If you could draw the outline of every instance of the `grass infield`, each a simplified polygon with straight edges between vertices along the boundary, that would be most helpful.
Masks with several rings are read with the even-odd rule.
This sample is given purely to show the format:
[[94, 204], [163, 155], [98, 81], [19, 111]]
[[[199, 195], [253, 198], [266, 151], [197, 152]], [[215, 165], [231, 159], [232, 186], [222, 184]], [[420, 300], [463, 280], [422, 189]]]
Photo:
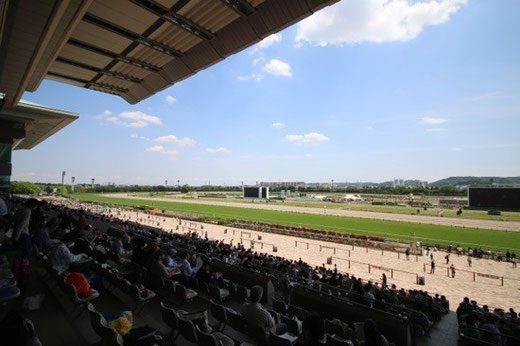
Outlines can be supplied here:
[[115, 197], [108, 197], [98, 194], [72, 194], [71, 198], [85, 201], [132, 207], [150, 207], [184, 213], [215, 217], [244, 220], [303, 227], [336, 231], [341, 232], [382, 236], [386, 238], [408, 242], [414, 239], [410, 234], [415, 233], [416, 239], [431, 244], [460, 244], [464, 246], [481, 247], [486, 250], [490, 248], [504, 251], [508, 249], [520, 253], [520, 232], [512, 232], [423, 224], [347, 217], [328, 215], [309, 214], [292, 212], [209, 205], [199, 204], [119, 198]]

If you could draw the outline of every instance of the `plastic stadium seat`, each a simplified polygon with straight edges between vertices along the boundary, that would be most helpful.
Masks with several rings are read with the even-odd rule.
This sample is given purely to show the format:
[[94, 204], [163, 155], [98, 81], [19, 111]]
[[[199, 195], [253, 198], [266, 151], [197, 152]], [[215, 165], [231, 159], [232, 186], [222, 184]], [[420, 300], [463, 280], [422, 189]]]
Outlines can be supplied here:
[[175, 290], [175, 296], [179, 301], [184, 302], [190, 301], [194, 299], [194, 298], [198, 296], [198, 292], [188, 289], [183, 285], [179, 284], [175, 284], [174, 286]]
[[211, 308], [210, 310], [212, 315], [219, 323], [218, 328], [219, 330], [223, 330], [228, 322], [227, 312], [225, 307], [222, 305], [217, 304], [212, 301], [211, 302]]
[[229, 291], [224, 289], [220, 289], [218, 286], [214, 285], [210, 285], [209, 287], [210, 291], [209, 294], [210, 292], [211, 297], [215, 299], [220, 302], [221, 302], [226, 298], [229, 296]]
[[293, 336], [287, 333], [286, 333], [282, 335], [277, 335], [272, 332], [270, 332], [270, 336], [269, 345], [272, 346], [292, 346], [298, 339], [298, 337]]
[[245, 321], [242, 316], [238, 313], [231, 311], [228, 310], [227, 313], [228, 320], [228, 324], [236, 331], [240, 332], [244, 331], [245, 323]]
[[161, 309], [162, 319], [165, 324], [170, 327], [171, 331], [171, 337], [172, 335], [174, 341], [176, 339], [175, 332], [178, 331], [179, 325], [178, 317], [177, 314], [174, 309], [169, 308], [165, 306], [163, 302], [160, 303]]
[[219, 340], [213, 335], [208, 333], [202, 332], [196, 325], [196, 329], [198, 341], [198, 345], [205, 346], [221, 346], [221, 344]]
[[180, 316], [178, 316], [179, 326], [179, 331], [182, 336], [186, 339], [191, 342], [195, 342], [196, 343], [198, 341], [197, 334], [195, 327], [195, 326], [192, 321], [185, 319]]
[[287, 312], [287, 305], [282, 301], [281, 301], [274, 298], [272, 300], [272, 304], [275, 311], [281, 314], [286, 314]]

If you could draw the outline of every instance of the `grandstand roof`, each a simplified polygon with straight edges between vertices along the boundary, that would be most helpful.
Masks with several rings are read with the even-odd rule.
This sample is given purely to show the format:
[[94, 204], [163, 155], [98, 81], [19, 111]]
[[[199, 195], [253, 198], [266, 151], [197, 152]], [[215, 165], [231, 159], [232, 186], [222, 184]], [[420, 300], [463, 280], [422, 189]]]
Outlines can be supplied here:
[[66, 1], [48, 0], [37, 1], [27, 0], [10, 1], [0, 0], [0, 92], [6, 93], [6, 106], [14, 106], [20, 99], [24, 91], [35, 91], [44, 78], [120, 96], [132, 105], [202, 70], [331, 4], [339, 0], [102, 0], [70, 0]]
[[31, 102], [22, 100], [14, 107], [0, 109], [0, 125], [3, 131], [8, 132], [15, 141], [13, 147], [15, 149], [31, 149], [44, 140], [52, 135], [78, 118], [79, 114], [60, 110], [54, 109]]

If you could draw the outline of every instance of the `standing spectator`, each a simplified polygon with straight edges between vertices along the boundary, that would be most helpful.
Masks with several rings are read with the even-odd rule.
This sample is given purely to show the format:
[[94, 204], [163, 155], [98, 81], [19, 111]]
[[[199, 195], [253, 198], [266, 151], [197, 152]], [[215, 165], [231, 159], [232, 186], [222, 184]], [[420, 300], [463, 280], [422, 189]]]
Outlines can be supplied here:
[[470, 267], [472, 267], [472, 258], [468, 256], [467, 260], [469, 268]]
[[434, 274], [435, 272], [435, 262], [432, 258], [431, 265], [431, 269], [430, 274]]
[[454, 264], [451, 264], [450, 268], [452, 276], [452, 278], [455, 278], [456, 270]]
[[383, 288], [387, 287], [387, 277], [385, 273], [383, 273], [382, 276], [382, 286]]
[[406, 258], [408, 260], [409, 260], [410, 250], [408, 247], [405, 252]]
[[35, 199], [30, 199], [26, 201], [25, 206], [21, 208], [15, 213], [14, 218], [14, 225], [13, 240], [21, 242], [22, 250], [22, 258], [25, 259], [31, 255], [32, 251], [32, 243], [30, 235], [29, 226], [30, 223], [32, 210], [38, 205], [38, 201]]
[[450, 254], [449, 253], [445, 256], [446, 264], [449, 264]]

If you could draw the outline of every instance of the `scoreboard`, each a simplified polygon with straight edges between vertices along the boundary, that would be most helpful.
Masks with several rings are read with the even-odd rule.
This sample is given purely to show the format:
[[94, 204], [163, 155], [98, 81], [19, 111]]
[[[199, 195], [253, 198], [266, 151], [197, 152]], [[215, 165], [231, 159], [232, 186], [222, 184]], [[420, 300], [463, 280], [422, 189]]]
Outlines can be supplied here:
[[476, 208], [486, 208], [510, 210], [520, 210], [520, 187], [469, 187], [468, 192], [469, 206]]
[[244, 186], [243, 189], [243, 198], [246, 199], [269, 199], [269, 187], [257, 186]]

